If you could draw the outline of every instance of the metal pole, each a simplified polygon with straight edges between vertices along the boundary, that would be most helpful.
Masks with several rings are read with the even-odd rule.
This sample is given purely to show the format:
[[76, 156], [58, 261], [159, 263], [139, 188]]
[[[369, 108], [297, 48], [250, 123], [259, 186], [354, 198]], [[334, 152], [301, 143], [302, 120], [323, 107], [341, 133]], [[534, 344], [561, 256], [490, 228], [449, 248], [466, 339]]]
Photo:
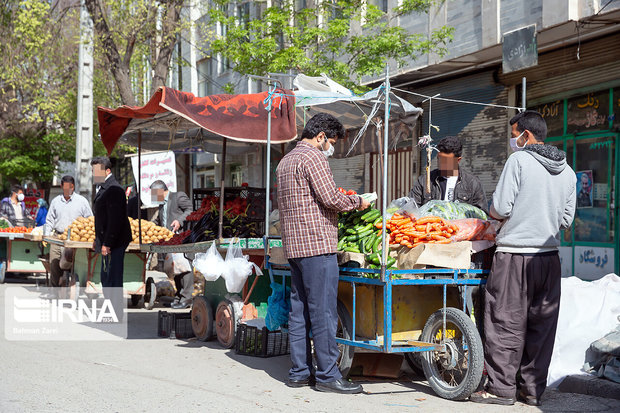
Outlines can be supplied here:
[[[265, 238], [267, 238], [269, 234], [269, 227], [270, 205], [270, 182], [271, 152], [271, 125], [272, 121], [271, 116], [273, 108], [272, 102], [270, 100], [266, 109], [268, 118], [267, 123], [267, 136], [266, 159], [266, 173], [265, 216]], [[269, 245], [264, 245], [266, 249]]]
[[223, 145], [221, 167], [221, 175], [220, 198], [220, 203], [219, 210], [220, 208], [219, 218], [219, 222], [218, 237], [221, 241], [223, 238], [223, 226], [224, 208], [225, 186], [225, 171], [226, 161], [227, 143], [227, 139], [223, 137]]
[[526, 77], [523, 77], [522, 80], [522, 108], [525, 112], [526, 108]]
[[[138, 215], [137, 220], [138, 218], [139, 236], [139, 244], [142, 245], [142, 237], [141, 214], [141, 205], [142, 207], [141, 197], [141, 151], [142, 133], [141, 128], [138, 132], [138, 180], [137, 185], [138, 207]], [[165, 227], [165, 222], [164, 225]]]
[[381, 280], [385, 282], [385, 276], [389, 245], [387, 241], [386, 224], [387, 198], [388, 174], [388, 145], [389, 123], [390, 93], [389, 70], [389, 64], [386, 64], [385, 85], [385, 102], [384, 127], [383, 170], [382, 201], [382, 229], [382, 248], [381, 271]]

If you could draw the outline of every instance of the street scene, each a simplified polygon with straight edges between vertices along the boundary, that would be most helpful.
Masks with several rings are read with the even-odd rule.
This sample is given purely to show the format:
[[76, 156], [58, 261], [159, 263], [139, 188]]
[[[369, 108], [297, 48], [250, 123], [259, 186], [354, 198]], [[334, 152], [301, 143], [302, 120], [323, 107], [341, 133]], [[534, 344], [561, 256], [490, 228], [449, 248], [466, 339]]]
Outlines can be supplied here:
[[0, 331], [0, 412], [265, 410], [276, 411], [481, 411], [620, 412], [620, 164], [620, 0], [459, 1], [411, 0], [205, 1], [11, 0], [0, 5]]

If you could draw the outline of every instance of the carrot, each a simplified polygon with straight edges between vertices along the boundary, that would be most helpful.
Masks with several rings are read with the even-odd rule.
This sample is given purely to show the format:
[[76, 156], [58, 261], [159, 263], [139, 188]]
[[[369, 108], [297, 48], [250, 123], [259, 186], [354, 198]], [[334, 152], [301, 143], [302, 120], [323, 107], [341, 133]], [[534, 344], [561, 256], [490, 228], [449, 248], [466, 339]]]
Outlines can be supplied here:
[[436, 234], [432, 234], [431, 237], [434, 240], [439, 241], [446, 240], [446, 237], [445, 237], [441, 235]]
[[420, 225], [430, 223], [434, 223], [441, 222], [442, 219], [440, 217], [434, 216], [426, 216], [428, 217], [423, 217], [418, 219], [416, 222], [416, 223]]
[[452, 240], [450, 239], [443, 239], [445, 240], [440, 240], [434, 241], [434, 243], [439, 244], [448, 244], [452, 242]]
[[383, 227], [383, 226], [382, 222], [379, 222], [374, 226], [378, 229], [382, 229]]

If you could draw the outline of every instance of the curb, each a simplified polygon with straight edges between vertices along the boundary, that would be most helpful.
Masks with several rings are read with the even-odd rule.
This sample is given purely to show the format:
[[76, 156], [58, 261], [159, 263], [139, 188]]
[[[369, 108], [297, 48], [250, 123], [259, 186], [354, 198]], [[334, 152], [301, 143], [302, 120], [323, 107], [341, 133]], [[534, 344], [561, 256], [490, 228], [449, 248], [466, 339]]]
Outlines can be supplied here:
[[620, 384], [609, 380], [592, 375], [569, 375], [561, 383], [558, 388], [559, 391], [567, 393], [576, 393], [593, 396], [620, 400]]

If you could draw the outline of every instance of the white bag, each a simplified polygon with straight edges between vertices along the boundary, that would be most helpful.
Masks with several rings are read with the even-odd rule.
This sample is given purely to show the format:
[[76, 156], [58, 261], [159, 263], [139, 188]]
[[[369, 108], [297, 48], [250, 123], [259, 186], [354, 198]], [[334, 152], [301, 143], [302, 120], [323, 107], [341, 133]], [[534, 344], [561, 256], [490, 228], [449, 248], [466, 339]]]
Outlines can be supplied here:
[[238, 244], [233, 244], [228, 250], [226, 255], [225, 266], [222, 276], [225, 280], [227, 291], [230, 293], [237, 293], [241, 291], [247, 279], [254, 269], [256, 270], [256, 274], [262, 275], [260, 268], [253, 263], [249, 261], [249, 256], [244, 256], [241, 249]]
[[222, 274], [225, 268], [225, 263], [216, 247], [215, 242], [213, 242], [207, 252], [208, 253], [200, 253], [196, 254], [193, 263], [194, 268], [203, 275], [206, 281], [216, 281]]
[[184, 254], [180, 253], [167, 253], [164, 262], [164, 272], [171, 278], [176, 275], [192, 271], [189, 261], [185, 258]]

